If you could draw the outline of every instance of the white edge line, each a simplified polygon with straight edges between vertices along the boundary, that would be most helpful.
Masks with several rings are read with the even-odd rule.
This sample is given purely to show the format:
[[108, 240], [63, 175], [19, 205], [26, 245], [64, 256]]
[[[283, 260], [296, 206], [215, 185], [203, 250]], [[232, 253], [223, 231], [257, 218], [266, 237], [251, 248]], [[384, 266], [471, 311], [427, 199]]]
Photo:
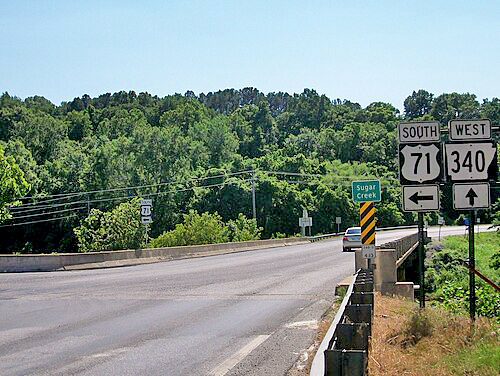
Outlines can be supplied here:
[[223, 376], [227, 373], [240, 362], [249, 354], [256, 348], [266, 340], [271, 335], [259, 335], [238, 351], [224, 361], [218, 366], [213, 369], [209, 374], [211, 376]]

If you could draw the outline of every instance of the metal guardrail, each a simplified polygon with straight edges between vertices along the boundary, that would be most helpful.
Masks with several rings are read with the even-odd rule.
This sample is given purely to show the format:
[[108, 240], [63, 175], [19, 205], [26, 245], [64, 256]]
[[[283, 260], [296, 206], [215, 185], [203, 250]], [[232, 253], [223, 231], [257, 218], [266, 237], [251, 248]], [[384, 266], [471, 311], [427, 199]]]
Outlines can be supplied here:
[[[334, 233], [307, 237], [311, 242], [320, 241], [318, 240], [323, 240], [334, 237], [343, 236], [344, 232], [339, 232], [341, 233]], [[416, 228], [419, 226], [413, 225], [409, 225], [407, 226], [386, 227], [382, 228], [376, 228], [376, 231], [385, 231], [403, 229], [407, 229]]]
[[310, 376], [362, 376], [367, 375], [369, 338], [371, 334], [371, 326], [374, 302], [373, 285], [373, 271], [361, 269], [355, 275], [350, 285], [339, 309], [313, 360]]

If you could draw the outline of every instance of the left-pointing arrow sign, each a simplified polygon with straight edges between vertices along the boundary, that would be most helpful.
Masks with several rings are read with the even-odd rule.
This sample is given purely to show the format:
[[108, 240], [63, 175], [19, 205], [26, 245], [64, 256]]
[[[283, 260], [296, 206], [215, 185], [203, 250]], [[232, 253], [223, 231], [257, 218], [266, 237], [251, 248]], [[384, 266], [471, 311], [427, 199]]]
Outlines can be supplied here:
[[418, 191], [417, 193], [416, 191], [409, 199], [415, 203], [415, 204], [419, 204], [419, 201], [429, 201], [435, 199], [435, 196], [431, 195], [419, 195]]
[[439, 210], [439, 187], [436, 183], [432, 185], [423, 185], [407, 186], [403, 186], [402, 194], [403, 210], [406, 211], [435, 211]]

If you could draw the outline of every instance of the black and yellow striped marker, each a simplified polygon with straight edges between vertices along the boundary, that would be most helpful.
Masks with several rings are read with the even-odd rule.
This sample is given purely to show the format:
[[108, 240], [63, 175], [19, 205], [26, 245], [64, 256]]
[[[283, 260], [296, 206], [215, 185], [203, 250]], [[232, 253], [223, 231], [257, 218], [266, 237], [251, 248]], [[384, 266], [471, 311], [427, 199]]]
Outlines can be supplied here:
[[363, 245], [375, 244], [375, 208], [373, 202], [362, 202], [360, 208], [360, 216], [361, 236], [361, 240]]

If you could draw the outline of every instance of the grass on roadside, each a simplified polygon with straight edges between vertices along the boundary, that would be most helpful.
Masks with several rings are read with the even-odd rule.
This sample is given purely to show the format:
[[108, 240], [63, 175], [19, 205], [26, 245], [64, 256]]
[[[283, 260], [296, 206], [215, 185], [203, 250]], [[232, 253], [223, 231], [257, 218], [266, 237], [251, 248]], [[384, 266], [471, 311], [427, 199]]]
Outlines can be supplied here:
[[[429, 297], [434, 300], [434, 303], [442, 305], [454, 313], [466, 313], [469, 305], [469, 271], [460, 261], [468, 258], [468, 239], [463, 236], [446, 237], [442, 242], [434, 242], [430, 245], [426, 265], [426, 289], [429, 293]], [[476, 269], [496, 284], [500, 283], [500, 268], [495, 265], [493, 256], [500, 253], [500, 232], [495, 232], [476, 234], [475, 249]], [[488, 285], [478, 277], [476, 279], [477, 315], [500, 318], [500, 294], [492, 287]]]
[[369, 376], [397, 376], [401, 375], [418, 376], [428, 375], [439, 376], [465, 375], [470, 376], [498, 376], [500, 372], [500, 328], [495, 320], [479, 317], [472, 332], [467, 316], [457, 316], [438, 308], [430, 307], [420, 311], [415, 303], [402, 299], [385, 297], [377, 295], [375, 301], [375, 314], [373, 326], [369, 364]]

